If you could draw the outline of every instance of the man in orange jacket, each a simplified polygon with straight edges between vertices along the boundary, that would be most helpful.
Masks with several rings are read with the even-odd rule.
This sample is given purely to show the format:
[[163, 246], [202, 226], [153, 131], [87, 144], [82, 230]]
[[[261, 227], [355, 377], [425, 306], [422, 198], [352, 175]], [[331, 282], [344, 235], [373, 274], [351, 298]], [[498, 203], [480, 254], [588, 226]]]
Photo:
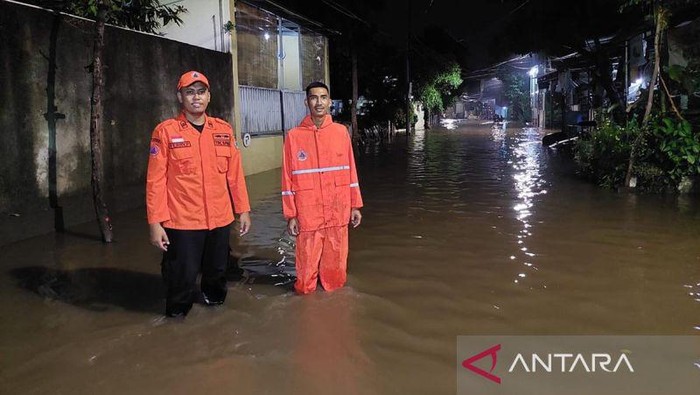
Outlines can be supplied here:
[[200, 72], [190, 71], [181, 76], [177, 86], [177, 97], [183, 109], [179, 116], [161, 123], [153, 130], [148, 166], [146, 192], [147, 214], [150, 231], [150, 242], [163, 251], [162, 272], [167, 288], [166, 315], [171, 317], [186, 316], [192, 306], [196, 290], [196, 279], [200, 269], [202, 274], [200, 287], [205, 305], [218, 305], [224, 302], [227, 291], [225, 274], [229, 251], [230, 224], [234, 221], [233, 209], [239, 216], [241, 237], [250, 229], [250, 206], [240, 156], [231, 126], [223, 120], [206, 116], [206, 110], [211, 98], [208, 79]]
[[346, 127], [333, 122], [328, 112], [331, 102], [328, 87], [320, 82], [313, 82], [306, 88], [307, 102], [310, 113], [299, 126], [289, 131], [284, 144], [282, 186], [283, 213], [288, 222], [288, 232], [297, 237], [296, 258], [297, 278], [294, 289], [302, 295], [315, 291], [319, 278], [324, 289], [329, 292], [341, 287], [345, 284], [348, 250], [348, 224], [352, 223], [353, 227], [359, 227], [362, 217], [359, 209], [363, 206], [359, 187], [351, 141]]

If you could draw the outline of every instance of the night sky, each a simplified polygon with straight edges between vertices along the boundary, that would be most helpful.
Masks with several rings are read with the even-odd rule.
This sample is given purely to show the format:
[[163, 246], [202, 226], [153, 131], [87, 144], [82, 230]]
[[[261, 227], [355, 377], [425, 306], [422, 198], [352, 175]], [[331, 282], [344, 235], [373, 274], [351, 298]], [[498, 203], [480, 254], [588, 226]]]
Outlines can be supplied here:
[[[411, 16], [410, 21], [411, 31], [414, 36], [420, 36], [426, 27], [437, 26], [442, 28], [451, 36], [465, 47], [468, 53], [470, 67], [479, 67], [495, 60], [488, 58], [487, 51], [493, 37], [497, 37], [499, 31], [508, 19], [516, 14], [520, 6], [531, 0], [409, 0], [390, 0], [319, 0], [312, 2], [305, 0], [272, 0], [276, 3], [294, 10], [304, 15], [324, 23], [329, 28], [333, 28], [333, 22], [341, 18], [350, 19], [354, 16], [358, 17], [357, 23], [362, 24], [362, 20], [374, 25], [398, 46], [404, 46], [409, 23], [409, 9]], [[343, 11], [349, 11], [350, 16]]]

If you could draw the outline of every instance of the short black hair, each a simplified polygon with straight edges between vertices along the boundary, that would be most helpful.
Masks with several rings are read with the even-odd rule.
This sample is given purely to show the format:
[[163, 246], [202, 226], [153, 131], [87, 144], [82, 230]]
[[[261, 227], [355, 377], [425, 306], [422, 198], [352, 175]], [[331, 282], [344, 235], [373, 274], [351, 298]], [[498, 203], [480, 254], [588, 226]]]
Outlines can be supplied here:
[[308, 97], [311, 89], [316, 88], [322, 88], [326, 89], [327, 92], [329, 92], [329, 89], [327, 85], [322, 82], [318, 81], [314, 81], [316, 82], [312, 82], [305, 88], [306, 94], [307, 98]]

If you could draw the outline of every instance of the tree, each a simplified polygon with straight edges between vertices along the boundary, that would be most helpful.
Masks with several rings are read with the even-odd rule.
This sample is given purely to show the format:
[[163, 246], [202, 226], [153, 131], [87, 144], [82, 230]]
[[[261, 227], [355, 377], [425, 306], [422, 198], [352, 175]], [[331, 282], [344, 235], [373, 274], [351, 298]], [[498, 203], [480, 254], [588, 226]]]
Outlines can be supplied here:
[[179, 15], [187, 11], [182, 5], [161, 5], [158, 0], [25, 0], [23, 1], [46, 8], [79, 16], [93, 20], [97, 20], [100, 4], [107, 8], [103, 18], [105, 23], [151, 33], [158, 33], [159, 28], [172, 22], [178, 24], [182, 23]]
[[[661, 57], [663, 48], [667, 48], [666, 39], [666, 34], [673, 8], [681, 8], [690, 3], [689, 0], [627, 0], [620, 8], [621, 11], [628, 9], [638, 9], [651, 8], [653, 14], [654, 36], [654, 59], [651, 79], [650, 80], [647, 101], [642, 122], [642, 127], [632, 146], [625, 179], [625, 186], [629, 188], [633, 173], [636, 154], [644, 137], [645, 127], [649, 122], [652, 112], [654, 101], [654, 95], [657, 84], [660, 81], [665, 90], [672, 107], [679, 118], [683, 119], [676, 107], [665, 83], [661, 68]], [[661, 100], [663, 104], [663, 97]]]
[[102, 100], [102, 94], [104, 90], [103, 66], [105, 23], [110, 23], [121, 26], [153, 33], [163, 24], [171, 22], [178, 24], [182, 22], [178, 15], [186, 10], [181, 6], [170, 7], [161, 5], [157, 0], [89, 0], [85, 1], [75, 0], [37, 0], [31, 2], [38, 5], [60, 11], [74, 14], [95, 20], [95, 25], [93, 45], [93, 63], [89, 68], [93, 76], [93, 90], [91, 99], [90, 135], [91, 157], [91, 181], [94, 207], [103, 242], [108, 243], [113, 242], [113, 232], [108, 208], [103, 193], [102, 183], [103, 165], [101, 144], [102, 138], [102, 123], [104, 111]]
[[415, 38], [415, 51], [413, 65], [413, 79], [416, 86], [417, 97], [421, 100], [427, 111], [426, 116], [427, 121], [426, 125], [431, 126], [434, 112], [441, 112], [448, 106], [452, 105], [461, 92], [460, 88], [464, 82], [461, 76], [467, 62], [468, 49], [446, 31], [443, 27], [431, 25], [424, 29], [422, 36]]
[[104, 39], [105, 23], [107, 12], [107, 7], [101, 0], [97, 0], [97, 10], [93, 48], [93, 90], [91, 100], [90, 134], [91, 152], [91, 182], [93, 193], [93, 201], [97, 220], [101, 233], [103, 242], [108, 243], [113, 241], [112, 227], [108, 209], [102, 191], [103, 162], [101, 145], [102, 137], [102, 121], [104, 110], [102, 103], [102, 94], [104, 89], [103, 68]]
[[[651, 114], [655, 88], [659, 76], [661, 52], [661, 35], [666, 29], [668, 22], [668, 10], [660, 4], [655, 7], [654, 14], [655, 33], [654, 36], [654, 59], [652, 75], [649, 84], [649, 88], [647, 102], [642, 123], [647, 123]], [[630, 187], [635, 161], [636, 153], [644, 135], [643, 128], [638, 134], [633, 144], [630, 152], [630, 156], [624, 184], [626, 187]], [[640, 3], [642, 0], [631, 0], [631, 3]]]
[[463, 82], [461, 75], [461, 67], [455, 63], [450, 63], [444, 67], [442, 71], [438, 72], [429, 80], [423, 82], [419, 89], [419, 96], [425, 108], [428, 110], [427, 119], [432, 123], [432, 116], [433, 112], [442, 112], [445, 108], [453, 103], [457, 96], [459, 88]]
[[531, 120], [531, 115], [529, 77], [521, 71], [517, 72], [511, 72], [505, 64], [497, 70], [497, 78], [503, 83], [504, 95], [508, 103], [509, 108], [512, 115], [512, 119], [519, 121], [527, 122]]

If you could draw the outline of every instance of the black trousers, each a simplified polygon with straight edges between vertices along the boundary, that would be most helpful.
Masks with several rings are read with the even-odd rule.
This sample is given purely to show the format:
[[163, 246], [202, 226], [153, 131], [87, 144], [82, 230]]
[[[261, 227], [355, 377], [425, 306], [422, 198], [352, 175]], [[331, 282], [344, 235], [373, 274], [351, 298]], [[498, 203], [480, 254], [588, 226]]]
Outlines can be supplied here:
[[228, 261], [229, 247], [230, 225], [209, 230], [181, 230], [165, 228], [170, 244], [167, 251], [163, 253], [162, 268], [162, 275], [167, 288], [166, 303], [166, 316], [186, 315], [192, 307], [196, 294], [196, 280], [200, 270], [202, 274], [200, 288], [206, 304], [220, 304], [224, 302], [227, 292], [225, 275]]

